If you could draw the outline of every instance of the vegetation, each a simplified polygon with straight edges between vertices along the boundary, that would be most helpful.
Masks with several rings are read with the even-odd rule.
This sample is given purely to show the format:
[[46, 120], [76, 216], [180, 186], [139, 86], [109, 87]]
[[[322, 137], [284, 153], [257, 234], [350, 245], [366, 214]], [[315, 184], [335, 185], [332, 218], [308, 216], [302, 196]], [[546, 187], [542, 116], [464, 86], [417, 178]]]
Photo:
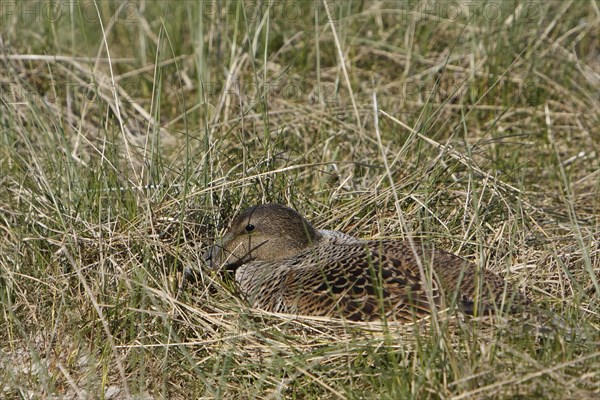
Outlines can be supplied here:
[[[600, 397], [600, 160], [600, 50], [600, 11], [595, 1], [546, 2], [493, 0], [477, 2], [414, 1], [204, 1], [1, 2], [0, 7], [0, 370], [0, 398], [179, 398], [522, 399], [580, 399]], [[559, 316], [563, 323], [540, 327], [526, 316], [468, 319], [451, 312], [414, 326], [348, 324], [343, 321], [268, 314], [248, 307], [228, 280], [206, 269], [201, 256], [235, 214], [249, 205], [275, 201], [295, 207], [319, 227], [371, 238], [421, 237], [503, 275], [507, 281], [525, 290], [535, 304]], [[197, 282], [182, 284], [184, 267], [197, 270]]]

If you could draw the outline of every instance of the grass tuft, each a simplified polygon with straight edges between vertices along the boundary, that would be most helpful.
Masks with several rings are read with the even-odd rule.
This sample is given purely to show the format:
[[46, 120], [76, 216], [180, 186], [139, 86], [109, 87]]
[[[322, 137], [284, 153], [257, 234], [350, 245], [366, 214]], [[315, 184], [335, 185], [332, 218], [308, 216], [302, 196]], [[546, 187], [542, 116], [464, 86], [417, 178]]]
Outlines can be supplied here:
[[[4, 2], [0, 7], [0, 326], [0, 398], [347, 398], [351, 399], [594, 398], [599, 396], [600, 189], [599, 8], [593, 1], [371, 2], [326, 1], [85, 2], [30, 3]], [[201, 256], [239, 210], [263, 202], [281, 202], [297, 208], [320, 228], [337, 229], [356, 236], [374, 238], [411, 236], [428, 240], [496, 272], [526, 292], [537, 306], [561, 317], [549, 332], [540, 332], [526, 316], [491, 320], [440, 314], [437, 321], [405, 326], [347, 323], [331, 319], [275, 315], [249, 308], [230, 283], [207, 269]], [[185, 267], [196, 269], [198, 282], [182, 284]]]

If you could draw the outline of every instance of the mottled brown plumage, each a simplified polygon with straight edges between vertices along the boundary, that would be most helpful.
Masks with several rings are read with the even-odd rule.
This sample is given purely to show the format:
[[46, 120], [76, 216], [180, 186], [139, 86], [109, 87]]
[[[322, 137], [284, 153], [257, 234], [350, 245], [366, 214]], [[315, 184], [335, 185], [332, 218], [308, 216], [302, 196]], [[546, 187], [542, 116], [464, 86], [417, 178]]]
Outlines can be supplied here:
[[[212, 248], [208, 257], [212, 267], [235, 271], [235, 279], [241, 292], [254, 307], [269, 311], [302, 315], [341, 317], [355, 321], [367, 321], [385, 318], [405, 322], [413, 321], [429, 314], [432, 308], [456, 304], [468, 314], [496, 312], [501, 309], [511, 311], [527, 303], [527, 299], [510, 288], [502, 278], [489, 270], [479, 270], [476, 266], [453, 254], [415, 243], [414, 249], [408, 241], [388, 240], [361, 240], [336, 231], [317, 230], [293, 209], [277, 204], [267, 204], [250, 208], [235, 218], [220, 243]], [[423, 279], [418, 266], [417, 256], [421, 262], [427, 278]], [[427, 281], [431, 287], [430, 297], [426, 293]]]

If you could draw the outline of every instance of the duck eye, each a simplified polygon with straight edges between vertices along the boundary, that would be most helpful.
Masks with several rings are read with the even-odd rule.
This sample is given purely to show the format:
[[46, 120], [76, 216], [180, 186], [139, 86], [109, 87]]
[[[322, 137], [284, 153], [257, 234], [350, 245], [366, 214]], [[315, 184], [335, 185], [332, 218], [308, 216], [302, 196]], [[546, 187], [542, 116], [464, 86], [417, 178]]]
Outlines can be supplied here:
[[245, 231], [248, 232], [252, 232], [255, 228], [255, 226], [251, 224], [249, 224], [245, 227]]

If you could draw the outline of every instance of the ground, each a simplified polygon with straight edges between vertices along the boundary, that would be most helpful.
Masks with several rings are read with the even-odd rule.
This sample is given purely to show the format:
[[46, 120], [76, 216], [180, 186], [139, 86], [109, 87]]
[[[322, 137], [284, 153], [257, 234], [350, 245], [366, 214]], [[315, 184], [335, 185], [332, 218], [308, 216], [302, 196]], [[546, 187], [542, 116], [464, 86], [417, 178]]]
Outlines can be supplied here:
[[[32, 398], [240, 398], [588, 399], [600, 397], [599, 305], [600, 255], [600, 11], [595, 1], [324, 1], [204, 1], [164, 2], [1, 2], [0, 16], [0, 322], [0, 398]], [[502, 275], [557, 321], [524, 315], [469, 319], [451, 310], [414, 326], [350, 324], [340, 320], [274, 315], [249, 308], [229, 280], [208, 270], [201, 256], [239, 210], [263, 202], [280, 202], [296, 208], [321, 229], [334, 229], [363, 238], [401, 238], [409, 235], [432, 242]], [[197, 281], [182, 283], [183, 269], [197, 270]]]

